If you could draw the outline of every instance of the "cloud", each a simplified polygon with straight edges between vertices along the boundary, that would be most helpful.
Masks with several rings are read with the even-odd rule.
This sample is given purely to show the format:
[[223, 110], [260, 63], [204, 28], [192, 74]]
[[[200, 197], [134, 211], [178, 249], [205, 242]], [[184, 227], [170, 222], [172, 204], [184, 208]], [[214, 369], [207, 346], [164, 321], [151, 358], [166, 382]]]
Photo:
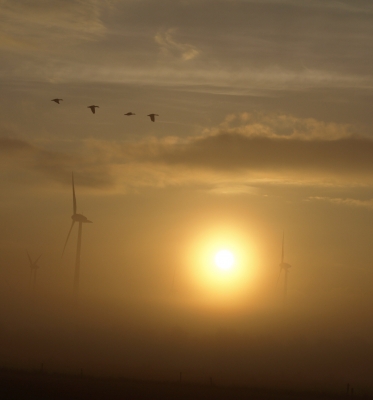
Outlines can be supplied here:
[[297, 139], [310, 140], [314, 139], [331, 140], [349, 137], [355, 133], [353, 126], [348, 124], [341, 124], [330, 122], [328, 123], [311, 118], [299, 118], [292, 115], [284, 114], [279, 114], [251, 113], [245, 112], [240, 114], [231, 114], [226, 116], [223, 122], [216, 127], [205, 130], [204, 133], [209, 136], [218, 134], [224, 132], [226, 133], [239, 134], [246, 136], [255, 136], [275, 138], [282, 137]]
[[157, 33], [154, 39], [159, 46], [162, 54], [168, 57], [172, 57], [186, 61], [192, 60], [198, 56], [200, 52], [196, 47], [190, 44], [184, 43], [180, 43], [176, 42], [173, 36], [176, 30], [174, 29], [170, 29], [166, 30], [162, 30]]
[[258, 190], [254, 187], [249, 186], [248, 184], [238, 183], [237, 184], [227, 181], [229, 182], [222, 182], [215, 185], [208, 191], [213, 194], [223, 195], [227, 195], [227, 196], [231, 195], [248, 194], [252, 195], [258, 193]]
[[159, 138], [148, 137], [138, 141], [118, 141], [87, 139], [79, 142], [62, 152], [47, 150], [26, 141], [4, 137], [0, 139], [1, 166], [7, 170], [11, 164], [15, 168], [27, 168], [42, 173], [55, 181], [68, 184], [71, 170], [76, 171], [84, 185], [106, 190], [137, 190], [144, 187], [193, 186], [214, 194], [255, 194], [255, 189], [259, 184], [342, 185], [370, 184], [373, 180], [373, 140], [355, 133], [351, 126], [344, 124], [327, 123], [309, 118], [303, 119], [288, 115], [255, 114], [243, 113], [230, 115], [217, 127], [203, 130], [200, 135], [181, 138], [176, 136]]
[[[221, 1], [212, 6], [210, 1], [172, 2], [168, 0], [152, 1], [128, 1], [71, 0], [50, 2], [46, 0], [20, 1], [2, 0], [0, 10], [2, 25], [0, 47], [3, 51], [1, 71], [5, 79], [13, 78], [59, 82], [84, 81], [188, 86], [188, 90], [237, 94], [265, 93], [269, 90], [298, 90], [319, 87], [365, 88], [373, 86], [366, 49], [371, 40], [371, 21], [361, 15], [352, 15], [347, 26], [340, 17], [339, 2], [331, 2], [337, 5], [334, 9], [320, 2], [296, 6], [296, 1], [278, 2]], [[183, 34], [182, 40], [175, 29], [158, 29], [163, 26], [176, 26]], [[157, 58], [154, 39], [162, 56]], [[114, 5], [116, 12], [108, 12]]]
[[357, 137], [344, 138], [331, 141], [322, 139], [306, 140], [295, 138], [248, 136], [238, 133], [230, 133], [222, 132], [216, 135], [199, 138], [185, 145], [173, 146], [162, 148], [152, 160], [163, 162], [172, 165], [185, 165], [227, 170], [243, 169], [268, 171], [273, 170], [295, 171], [304, 170], [344, 174], [354, 173], [371, 175], [373, 171], [373, 141], [367, 138]]
[[112, 157], [110, 161], [117, 171], [116, 176], [120, 176], [123, 183], [135, 186], [202, 185], [212, 193], [223, 194], [254, 193], [252, 188], [261, 183], [323, 185], [355, 185], [359, 183], [371, 183], [373, 179], [373, 139], [357, 134], [352, 125], [344, 124], [328, 123], [310, 118], [299, 118], [289, 115], [251, 113], [231, 114], [217, 127], [203, 130], [199, 136], [182, 137], [146, 138], [138, 142], [126, 143], [110, 143], [98, 141], [90, 142]]
[[[52, 2], [45, 0], [2, 0], [0, 10], [2, 24], [0, 47], [3, 51], [1, 68], [4, 78], [19, 78], [23, 80], [78, 81], [133, 83], [156, 85], [188, 85], [188, 90], [240, 94], [265, 93], [269, 90], [300, 90], [318, 87], [366, 88], [373, 86], [368, 52], [372, 40], [371, 5], [367, 2], [351, 5], [346, 2], [336, 1], [323, 2], [319, 1], [218, 1], [187, 1], [177, 2], [168, 0], [150, 1], [69, 0]], [[159, 27], [176, 26], [178, 30]], [[156, 57], [157, 47], [162, 57]], [[115, 12], [109, 12], [115, 6]]]
[[85, 57], [80, 53], [69, 54], [62, 58], [51, 59], [47, 62], [34, 60], [23, 63], [11, 61], [7, 68], [3, 67], [2, 73], [3, 77], [36, 79], [62, 83], [75, 82], [83, 82], [128, 84], [132, 85], [136, 83], [141, 85], [175, 87], [189, 92], [247, 96], [277, 96], [280, 91], [287, 93], [294, 90], [305, 91], [322, 88], [361, 89], [365, 92], [369, 88], [373, 86], [373, 77], [368, 75], [348, 74], [315, 68], [296, 70], [282, 66], [267, 65], [259, 68], [246, 64], [238, 69], [233, 69], [228, 65], [218, 65], [210, 60], [193, 67], [185, 60], [180, 52], [170, 52], [165, 47], [161, 51], [166, 59], [154, 66], [155, 55], [150, 51], [144, 51], [144, 57], [148, 60], [143, 62], [135, 55], [127, 54], [126, 64], [117, 59], [118, 52], [110, 57], [111, 63], [105, 62], [94, 53], [84, 53]]
[[216, 128], [207, 130], [200, 137], [192, 137], [185, 141], [171, 144], [163, 143], [154, 143], [151, 151], [145, 151], [147, 159], [169, 165], [181, 165], [196, 168], [205, 168], [223, 171], [246, 171], [270, 173], [288, 173], [301, 174], [305, 172], [310, 174], [333, 175], [339, 177], [352, 175], [373, 177], [373, 142], [370, 138], [357, 135], [349, 125], [337, 124], [329, 124], [311, 119], [301, 119], [284, 115], [260, 115], [242, 114], [238, 116], [229, 116], [226, 121]]
[[300, 2], [296, 0], [241, 0], [242, 2], [258, 4], [278, 4], [283, 6], [288, 5], [297, 7], [302, 8], [318, 8], [326, 10], [331, 9], [340, 11], [351, 12], [373, 12], [373, 9], [371, 3], [367, 1], [361, 1], [356, 4], [341, 0], [333, 1], [326, 2], [321, 0], [304, 0]]
[[5, 0], [1, 1], [0, 16], [3, 26], [0, 43], [0, 48], [13, 51], [20, 51], [24, 50], [41, 51], [46, 49], [53, 50], [57, 50], [52, 47], [58, 42], [58, 51], [62, 48], [70, 46], [74, 42], [84, 40], [95, 40], [105, 34], [106, 30], [101, 18], [103, 10], [114, 5], [114, 1], [84, 0], [68, 0], [53, 2], [53, 3], [46, 0], [36, 0], [31, 2], [23, 0], [18, 1]]
[[[162, 188], [168, 186], [206, 184], [208, 181], [211, 188], [211, 173], [201, 171], [197, 174], [189, 168], [170, 168], [144, 159], [154, 153], [158, 145], [158, 141], [150, 138], [139, 143], [112, 142], [103, 140], [89, 139], [74, 143], [71, 149], [65, 144], [66, 151], [52, 151], [26, 141], [14, 138], [0, 137], [0, 171], [11, 175], [21, 170], [23, 176], [26, 171], [40, 173], [50, 181], [70, 185], [71, 172], [74, 171], [79, 178], [79, 184], [85, 187], [113, 192], [117, 190], [121, 192], [136, 191], [141, 188], [152, 187]], [[222, 176], [214, 181], [217, 185], [227, 177]], [[166, 139], [163, 143], [170, 143]], [[234, 180], [229, 183], [234, 184]]]
[[307, 199], [307, 201], [319, 201], [328, 202], [337, 205], [353, 207], [360, 207], [364, 208], [373, 209], [373, 199], [363, 200], [348, 198], [336, 198], [328, 197], [316, 196], [312, 196]]
[[107, 188], [113, 185], [113, 181], [110, 172], [109, 165], [99, 161], [99, 155], [95, 154], [86, 154], [74, 155], [42, 149], [22, 140], [12, 138], [0, 137], [0, 149], [1, 161], [0, 166], [5, 170], [25, 169], [43, 173], [44, 175], [57, 182], [70, 184], [70, 175], [73, 170], [79, 174], [80, 184], [88, 187], [97, 188]]

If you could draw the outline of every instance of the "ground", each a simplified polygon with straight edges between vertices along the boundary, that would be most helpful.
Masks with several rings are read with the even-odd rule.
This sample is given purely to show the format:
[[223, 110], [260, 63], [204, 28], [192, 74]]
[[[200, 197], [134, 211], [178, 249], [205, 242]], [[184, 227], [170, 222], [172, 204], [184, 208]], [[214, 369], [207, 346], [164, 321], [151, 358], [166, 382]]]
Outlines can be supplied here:
[[[212, 384], [208, 385], [174, 382], [156, 382], [127, 380], [123, 378], [105, 378], [52, 374], [40, 372], [32, 372], [8, 370], [0, 370], [0, 399], [22, 400], [26, 399], [31, 400], [90, 399], [171, 399], [233, 399], [256, 399], [260, 400], [269, 399], [291, 400], [300, 399], [310, 400], [323, 399], [343, 399], [350, 397], [345, 394], [327, 393], [296, 392], [291, 390], [283, 391], [256, 389], [245, 387], [222, 387]], [[355, 396], [361, 399], [373, 398], [368, 396]]]

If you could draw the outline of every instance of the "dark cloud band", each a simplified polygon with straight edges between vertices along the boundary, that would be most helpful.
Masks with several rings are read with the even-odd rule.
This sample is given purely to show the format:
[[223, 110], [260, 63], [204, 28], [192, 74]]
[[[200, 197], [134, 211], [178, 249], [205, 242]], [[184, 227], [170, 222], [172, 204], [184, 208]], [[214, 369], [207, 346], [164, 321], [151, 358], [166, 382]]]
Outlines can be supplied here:
[[373, 173], [373, 141], [367, 138], [353, 136], [334, 140], [322, 140], [318, 139], [306, 140], [296, 138], [264, 137], [252, 137], [239, 134], [222, 133], [198, 139], [183, 145], [179, 144], [161, 149], [154, 160], [170, 164], [179, 164], [197, 167], [204, 167], [227, 170], [243, 169], [262, 170], [300, 170], [321, 171], [339, 173]]

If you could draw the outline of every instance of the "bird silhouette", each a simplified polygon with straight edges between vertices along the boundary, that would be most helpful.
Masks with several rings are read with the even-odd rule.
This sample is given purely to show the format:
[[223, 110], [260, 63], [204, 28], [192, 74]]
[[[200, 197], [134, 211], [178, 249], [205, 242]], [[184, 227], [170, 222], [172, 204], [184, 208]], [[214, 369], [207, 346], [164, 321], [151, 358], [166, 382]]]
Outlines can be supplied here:
[[62, 99], [56, 98], [54, 99], [50, 100], [54, 102], [56, 103], [59, 104], [61, 103], [59, 102], [64, 100]]
[[146, 116], [149, 116], [152, 122], [155, 122], [155, 116], [160, 116], [157, 114], [150, 114]]
[[135, 113], [129, 112], [123, 115], [129, 116], [136, 115]]
[[95, 114], [95, 108], [99, 108], [99, 106], [93, 105], [89, 106], [86, 108], [90, 108], [93, 114]]

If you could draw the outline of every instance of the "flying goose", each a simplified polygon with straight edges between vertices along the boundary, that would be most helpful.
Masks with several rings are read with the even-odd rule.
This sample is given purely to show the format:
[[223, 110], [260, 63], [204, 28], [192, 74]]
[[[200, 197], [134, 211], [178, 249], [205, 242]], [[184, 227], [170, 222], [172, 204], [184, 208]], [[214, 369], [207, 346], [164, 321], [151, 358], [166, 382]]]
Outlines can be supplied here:
[[155, 122], [155, 116], [160, 116], [157, 114], [150, 114], [146, 116], [149, 116], [152, 122]]
[[90, 108], [93, 114], [95, 114], [95, 108], [99, 108], [99, 106], [93, 105], [89, 106], [86, 108]]

